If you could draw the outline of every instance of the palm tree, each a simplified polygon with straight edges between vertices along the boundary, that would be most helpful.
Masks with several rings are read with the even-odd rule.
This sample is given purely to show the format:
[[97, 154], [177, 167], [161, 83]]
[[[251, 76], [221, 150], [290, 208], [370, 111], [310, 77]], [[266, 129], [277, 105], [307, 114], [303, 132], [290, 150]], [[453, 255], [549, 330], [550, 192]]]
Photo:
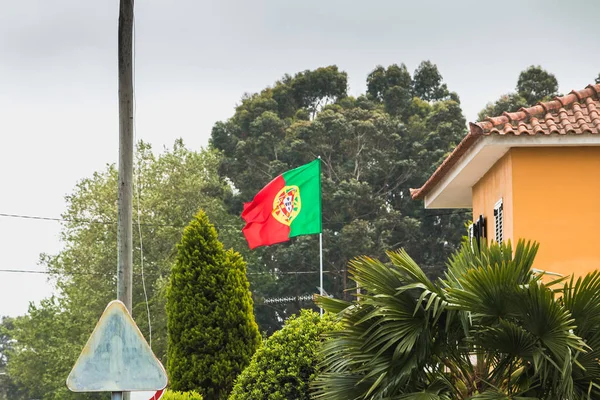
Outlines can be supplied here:
[[390, 263], [386, 264], [376, 259], [361, 257], [351, 262], [349, 268], [361, 294], [353, 303], [324, 297], [318, 302], [329, 312], [338, 314], [342, 328], [330, 334], [323, 348], [323, 371], [314, 386], [316, 399], [340, 400], [393, 399], [437, 400], [454, 399], [539, 399], [558, 400], [600, 399], [600, 274], [595, 272], [581, 278], [563, 278], [552, 280], [531, 268], [539, 245], [520, 240], [513, 252], [512, 244], [478, 244], [465, 240], [459, 252], [449, 259], [445, 276], [433, 283], [404, 251], [388, 252]]

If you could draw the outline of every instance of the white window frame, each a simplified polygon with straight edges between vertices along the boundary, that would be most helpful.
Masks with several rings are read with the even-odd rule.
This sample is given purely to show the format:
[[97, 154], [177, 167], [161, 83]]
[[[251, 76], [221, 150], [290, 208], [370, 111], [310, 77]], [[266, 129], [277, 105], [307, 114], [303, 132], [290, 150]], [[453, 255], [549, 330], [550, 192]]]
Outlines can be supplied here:
[[472, 251], [474, 251], [473, 241], [474, 239], [474, 232], [475, 224], [473, 223], [471, 223], [468, 228], [468, 235], [470, 246]]
[[495, 240], [498, 244], [502, 244], [504, 237], [504, 224], [503, 199], [501, 198], [494, 204], [494, 222]]

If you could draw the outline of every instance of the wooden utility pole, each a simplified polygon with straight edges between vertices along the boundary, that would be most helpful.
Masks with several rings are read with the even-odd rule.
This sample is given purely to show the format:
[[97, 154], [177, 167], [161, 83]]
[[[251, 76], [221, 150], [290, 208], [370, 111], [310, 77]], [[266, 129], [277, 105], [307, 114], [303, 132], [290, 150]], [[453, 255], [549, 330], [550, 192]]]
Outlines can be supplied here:
[[132, 301], [132, 207], [133, 177], [133, 102], [132, 47], [133, 11], [133, 0], [120, 0], [120, 9], [118, 35], [119, 122], [119, 176], [118, 221], [118, 283], [117, 296], [126, 306], [131, 313]]
[[[118, 81], [119, 103], [119, 173], [118, 180], [119, 184], [118, 211], [118, 256], [117, 279], [117, 298], [124, 303], [127, 309], [132, 313], [132, 266], [133, 260], [132, 237], [132, 204], [133, 182], [133, 61], [132, 53], [133, 41], [133, 20], [134, 0], [120, 0], [120, 7], [118, 27]], [[115, 392], [112, 399], [125, 400], [129, 399], [128, 393]]]

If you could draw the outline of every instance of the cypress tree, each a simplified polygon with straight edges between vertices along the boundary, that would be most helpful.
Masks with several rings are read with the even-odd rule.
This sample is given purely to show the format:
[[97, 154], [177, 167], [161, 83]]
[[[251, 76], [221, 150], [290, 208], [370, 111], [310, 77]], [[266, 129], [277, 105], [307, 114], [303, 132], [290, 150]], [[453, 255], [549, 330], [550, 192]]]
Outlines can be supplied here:
[[247, 366], [261, 339], [253, 312], [253, 304], [246, 275], [246, 265], [240, 254], [231, 250], [226, 251], [218, 240], [217, 232], [204, 212], [200, 211], [184, 230], [181, 240], [177, 247], [177, 256], [172, 269], [167, 295], [168, 356], [167, 367], [171, 390], [182, 391], [198, 390], [206, 400], [226, 399], [233, 386], [236, 376]]

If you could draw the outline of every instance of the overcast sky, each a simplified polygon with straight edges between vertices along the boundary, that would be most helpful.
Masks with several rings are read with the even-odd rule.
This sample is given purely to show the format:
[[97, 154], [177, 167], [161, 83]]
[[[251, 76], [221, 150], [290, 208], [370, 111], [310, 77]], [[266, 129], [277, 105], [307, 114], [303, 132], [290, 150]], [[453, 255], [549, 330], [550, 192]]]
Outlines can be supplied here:
[[[534, 63], [557, 75], [562, 93], [583, 88], [600, 74], [599, 0], [560, 1], [450, 1], [258, 0], [252, 1], [138, 0], [136, 4], [136, 116], [138, 138], [152, 143], [156, 150], [171, 145], [179, 136], [193, 149], [206, 145], [214, 122], [228, 118], [244, 92], [257, 92], [285, 74], [335, 64], [349, 73], [350, 95], [364, 93], [366, 76], [377, 64], [405, 63], [411, 72], [426, 58], [437, 64], [449, 88], [459, 94], [467, 119], [472, 121], [487, 102], [514, 89], [519, 72]], [[0, 213], [58, 217], [65, 208], [64, 196], [71, 192], [77, 181], [116, 161], [118, 149], [117, 66], [118, 0], [0, 0]], [[55, 222], [0, 217], [0, 269], [44, 270], [37, 262], [40, 253], [57, 253], [61, 247], [58, 237], [60, 225]], [[37, 301], [53, 292], [44, 275], [0, 272], [0, 316], [25, 314], [30, 301]]]

